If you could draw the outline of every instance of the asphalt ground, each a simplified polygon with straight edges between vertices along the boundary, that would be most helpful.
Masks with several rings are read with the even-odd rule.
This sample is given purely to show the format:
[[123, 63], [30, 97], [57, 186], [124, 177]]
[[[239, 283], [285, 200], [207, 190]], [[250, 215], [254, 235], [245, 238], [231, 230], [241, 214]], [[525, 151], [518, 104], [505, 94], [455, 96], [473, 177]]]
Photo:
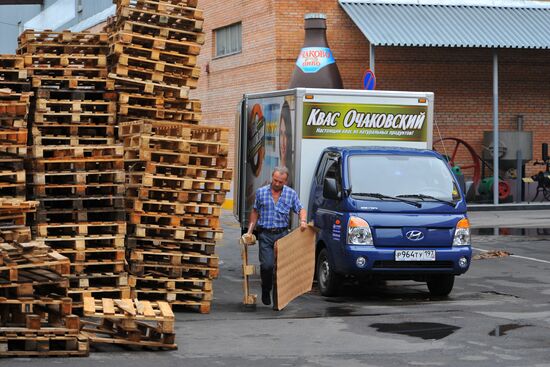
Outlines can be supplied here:
[[[501, 212], [472, 212], [470, 217], [477, 234], [472, 237], [476, 255], [485, 254], [489, 258], [475, 260], [467, 273], [457, 278], [453, 292], [447, 299], [431, 299], [425, 284], [412, 282], [390, 282], [373, 285], [345, 284], [340, 297], [328, 298], [320, 296], [316, 289], [292, 302], [280, 313], [260, 304], [254, 311], [242, 310], [242, 285], [240, 249], [238, 243], [240, 231], [230, 212], [224, 211], [222, 218], [226, 236], [219, 248], [221, 277], [215, 281], [213, 306], [210, 314], [183, 312], [177, 313], [176, 331], [178, 351], [135, 351], [113, 346], [95, 347], [89, 358], [0, 359], [0, 366], [57, 366], [67, 364], [74, 366], [236, 366], [523, 366], [550, 366], [550, 211], [540, 210], [535, 213], [527, 211]], [[253, 278], [252, 287], [257, 293], [260, 289], [259, 278]], [[257, 245], [252, 250], [251, 258], [257, 263]], [[490, 257], [492, 250], [494, 254], [511, 254], [503, 257]]]

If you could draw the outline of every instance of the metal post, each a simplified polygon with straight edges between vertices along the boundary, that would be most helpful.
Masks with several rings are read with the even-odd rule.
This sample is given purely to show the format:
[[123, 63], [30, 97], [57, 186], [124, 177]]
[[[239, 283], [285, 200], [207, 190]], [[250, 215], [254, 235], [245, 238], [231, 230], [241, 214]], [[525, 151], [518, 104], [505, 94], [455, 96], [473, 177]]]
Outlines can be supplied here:
[[523, 175], [522, 168], [522, 159], [523, 161], [522, 152], [520, 148], [516, 153], [516, 161], [517, 159], [516, 166], [516, 197], [514, 201], [514, 202], [518, 203], [522, 201], [522, 179]]
[[499, 205], [499, 133], [499, 118], [498, 114], [499, 112], [498, 103], [499, 99], [498, 82], [498, 51], [495, 49], [493, 53], [493, 171], [494, 175], [493, 184], [493, 201], [494, 205]]
[[375, 46], [371, 43], [370, 42], [369, 55], [369, 66], [370, 70], [374, 73], [375, 71]]

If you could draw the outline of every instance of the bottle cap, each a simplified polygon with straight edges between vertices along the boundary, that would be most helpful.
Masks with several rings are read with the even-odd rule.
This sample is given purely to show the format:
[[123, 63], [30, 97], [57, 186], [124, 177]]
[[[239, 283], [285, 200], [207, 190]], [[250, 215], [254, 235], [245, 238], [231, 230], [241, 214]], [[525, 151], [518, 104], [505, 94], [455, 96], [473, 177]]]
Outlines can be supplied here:
[[305, 21], [306, 20], [311, 19], [322, 19], [326, 20], [327, 18], [326, 14], [320, 13], [309, 13], [304, 16]]

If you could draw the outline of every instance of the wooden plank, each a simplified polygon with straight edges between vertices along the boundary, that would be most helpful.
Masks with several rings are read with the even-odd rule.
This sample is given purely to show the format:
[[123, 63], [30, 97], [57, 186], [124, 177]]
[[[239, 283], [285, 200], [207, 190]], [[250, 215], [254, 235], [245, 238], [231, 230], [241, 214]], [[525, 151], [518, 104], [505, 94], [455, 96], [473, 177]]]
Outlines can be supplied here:
[[274, 302], [274, 309], [281, 310], [294, 299], [303, 294], [311, 290], [314, 275], [315, 259], [315, 231], [311, 225], [303, 233], [299, 228], [279, 240], [275, 244], [275, 268], [276, 296]]
[[115, 313], [115, 308], [114, 304], [113, 299], [108, 298], [104, 298], [102, 299], [103, 307], [103, 314], [106, 315], [114, 315]]
[[140, 301], [140, 302], [143, 306], [143, 315], [146, 317], [155, 317], [156, 315], [150, 301]]
[[136, 316], [136, 312], [133, 304], [131, 300], [127, 299], [115, 299], [114, 301], [117, 306], [124, 311], [130, 315], [135, 316]]
[[85, 315], [86, 313], [95, 314], [96, 311], [95, 300], [93, 297], [85, 297], [84, 300], [84, 311]]
[[161, 314], [162, 317], [167, 318], [174, 318], [174, 315], [171, 307], [168, 303], [159, 301], [158, 304]]

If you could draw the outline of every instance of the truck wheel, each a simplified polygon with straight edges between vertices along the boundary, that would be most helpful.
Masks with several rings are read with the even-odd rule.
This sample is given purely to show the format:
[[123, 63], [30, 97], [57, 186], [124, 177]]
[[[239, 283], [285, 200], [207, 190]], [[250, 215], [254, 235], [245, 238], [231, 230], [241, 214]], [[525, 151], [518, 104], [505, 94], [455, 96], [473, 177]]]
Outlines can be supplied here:
[[427, 281], [427, 285], [431, 295], [441, 297], [447, 297], [452, 290], [454, 284], [454, 280], [455, 276], [453, 275], [439, 275], [432, 278]]
[[329, 261], [327, 251], [326, 249], [322, 249], [319, 254], [317, 260], [317, 281], [318, 285], [321, 295], [330, 297], [336, 295], [340, 284], [341, 280], [340, 276], [334, 272]]

